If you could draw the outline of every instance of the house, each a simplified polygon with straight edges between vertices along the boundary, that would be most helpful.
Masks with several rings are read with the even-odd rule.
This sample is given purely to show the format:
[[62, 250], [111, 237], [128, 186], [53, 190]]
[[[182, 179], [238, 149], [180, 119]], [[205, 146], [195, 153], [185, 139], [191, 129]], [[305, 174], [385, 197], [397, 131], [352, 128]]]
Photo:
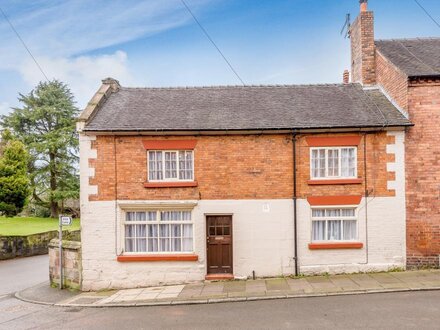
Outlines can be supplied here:
[[374, 40], [374, 13], [367, 10], [367, 0], [361, 0], [361, 12], [351, 28], [352, 70], [352, 80], [361, 84], [366, 88], [370, 86], [378, 87], [414, 125], [408, 129], [405, 140], [405, 153], [407, 232], [407, 267], [431, 266], [439, 267], [440, 251], [440, 212], [439, 208], [440, 184], [440, 145], [436, 142], [440, 123], [440, 38], [427, 38], [388, 40]]
[[279, 86], [253, 86], [166, 88], [126, 88], [107, 78], [80, 118], [82, 252], [83, 290], [91, 290], [188, 282], [216, 278], [289, 275], [301, 273], [350, 272], [387, 269], [405, 266], [405, 221], [404, 134], [410, 123], [378, 89], [365, 89], [359, 84]]

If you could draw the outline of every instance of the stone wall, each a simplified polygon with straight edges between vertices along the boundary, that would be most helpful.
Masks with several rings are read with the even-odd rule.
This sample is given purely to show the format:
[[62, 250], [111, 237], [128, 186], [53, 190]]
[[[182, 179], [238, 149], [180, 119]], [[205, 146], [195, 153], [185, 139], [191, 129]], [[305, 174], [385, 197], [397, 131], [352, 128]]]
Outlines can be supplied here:
[[[47, 232], [24, 236], [0, 236], [0, 260], [12, 259], [18, 257], [25, 257], [46, 254], [48, 253], [48, 245], [51, 239], [58, 237], [58, 231], [50, 231]], [[76, 231], [63, 231], [63, 237], [70, 240], [79, 241], [80, 239], [80, 230]]]
[[[82, 278], [81, 259], [81, 243], [76, 241], [67, 241], [63, 240], [63, 287], [68, 289], [79, 290], [81, 289]], [[50, 283], [52, 287], [58, 287], [60, 282], [60, 270], [59, 247], [59, 239], [52, 239], [49, 244], [49, 271]]]

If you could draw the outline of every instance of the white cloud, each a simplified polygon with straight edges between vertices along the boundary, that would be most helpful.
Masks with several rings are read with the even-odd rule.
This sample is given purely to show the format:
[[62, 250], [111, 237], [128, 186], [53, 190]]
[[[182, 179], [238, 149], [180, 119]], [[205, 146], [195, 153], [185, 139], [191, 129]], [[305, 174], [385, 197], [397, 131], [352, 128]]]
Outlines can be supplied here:
[[[134, 84], [134, 79], [128, 68], [128, 63], [127, 54], [122, 51], [117, 51], [113, 54], [94, 56], [81, 56], [74, 58], [68, 58], [60, 57], [56, 58], [40, 57], [38, 60], [41, 65], [46, 68], [46, 73], [50, 79], [55, 78], [68, 84], [76, 98], [78, 105], [81, 109], [85, 106], [99, 86], [101, 79], [108, 77], [112, 77], [121, 81], [125, 84]], [[18, 68], [24, 79], [30, 86], [35, 86], [38, 82], [42, 80], [42, 75], [32, 60], [27, 60]]]

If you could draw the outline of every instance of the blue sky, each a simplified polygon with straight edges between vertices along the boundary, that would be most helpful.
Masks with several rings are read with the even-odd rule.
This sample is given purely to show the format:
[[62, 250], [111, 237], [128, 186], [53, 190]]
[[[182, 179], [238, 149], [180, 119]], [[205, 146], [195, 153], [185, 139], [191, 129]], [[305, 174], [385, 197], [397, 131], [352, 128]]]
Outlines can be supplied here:
[[[108, 76], [116, 78], [125, 86], [235, 85], [239, 82], [178, 0], [119, 1], [107, 0], [33, 0], [4, 0], [0, 4], [49, 77], [59, 79], [68, 83], [75, 95], [79, 107], [83, 108], [100, 84], [100, 80]], [[348, 12], [354, 20], [359, 11], [358, 0], [185, 0], [192, 10], [247, 84], [340, 83], [343, 70], [350, 66], [349, 39], [344, 39], [339, 33]], [[2, 39], [0, 46], [0, 114], [6, 114], [11, 106], [16, 106], [18, 93], [28, 93], [43, 77], [1, 15], [0, 32]], [[412, 0], [369, 0], [369, 8], [375, 12], [375, 39], [440, 36], [440, 30]], [[440, 21], [440, 0], [419, 0], [430, 13]]]

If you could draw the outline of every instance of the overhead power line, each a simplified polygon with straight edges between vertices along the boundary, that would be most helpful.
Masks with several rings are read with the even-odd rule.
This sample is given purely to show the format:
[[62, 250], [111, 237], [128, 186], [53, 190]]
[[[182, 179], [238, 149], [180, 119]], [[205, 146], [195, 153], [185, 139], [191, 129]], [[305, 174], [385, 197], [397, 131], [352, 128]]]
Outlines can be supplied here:
[[440, 28], [440, 25], [434, 17], [422, 6], [418, 0], [414, 0], [417, 5], [421, 8], [432, 21]]
[[189, 13], [208, 39], [213, 45], [222, 57], [232, 71], [241, 83], [242, 85], [246, 85], [242, 79], [234, 68], [223, 53], [222, 52], [210, 36], [206, 30], [201, 24], [184, 0], [180, 0], [185, 7]]
[[27, 46], [23, 39], [22, 39], [20, 35], [13, 25], [11, 21], [10, 21], [5, 13], [1, 7], [0, 6], [0, 10], [3, 16], [11, 28], [26, 50], [31, 57], [38, 68], [47, 81], [49, 81], [49, 79], [47, 75], [45, 73], [40, 65], [35, 58], [30, 50]]

